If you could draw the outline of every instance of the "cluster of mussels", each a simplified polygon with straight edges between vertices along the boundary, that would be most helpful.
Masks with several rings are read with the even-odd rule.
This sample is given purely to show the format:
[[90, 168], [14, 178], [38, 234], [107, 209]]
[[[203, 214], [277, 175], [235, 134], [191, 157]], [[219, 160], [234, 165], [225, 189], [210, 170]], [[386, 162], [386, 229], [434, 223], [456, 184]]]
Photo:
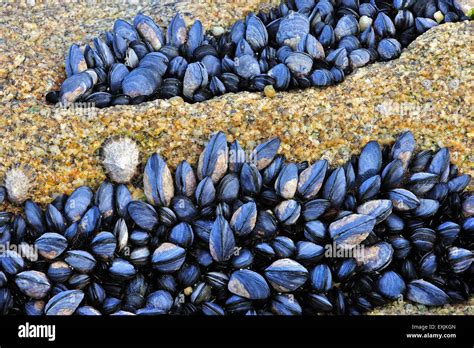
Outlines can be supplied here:
[[[0, 244], [15, 243], [18, 250], [8, 248], [0, 258], [0, 313], [38, 315], [155, 314], [212, 315], [235, 314], [259, 315], [270, 314], [287, 315], [328, 313], [357, 315], [393, 300], [404, 298], [423, 305], [436, 306], [468, 300], [473, 290], [474, 196], [472, 192], [463, 192], [470, 182], [468, 174], [459, 175], [446, 147], [434, 152], [427, 150], [415, 153], [415, 140], [410, 132], [403, 132], [392, 146], [382, 146], [373, 140], [341, 167], [331, 169], [325, 159], [312, 164], [287, 162], [278, 152], [280, 142], [276, 137], [260, 144], [247, 156], [237, 141], [228, 144], [224, 133], [213, 134], [200, 157], [196, 173], [185, 160], [177, 166], [174, 177], [162, 157], [156, 153], [147, 160], [143, 176], [143, 189], [147, 200], [134, 200], [128, 188], [120, 178], [131, 178], [126, 159], [116, 152], [107, 163], [112, 181], [104, 181], [95, 193], [89, 187], [81, 186], [68, 195], [60, 195], [43, 210], [31, 200], [24, 201], [24, 215], [0, 214]], [[33, 245], [39, 255], [38, 260], [27, 254], [28, 244]]]
[[183, 18], [179, 13], [172, 19], [164, 35], [161, 28], [149, 17], [140, 13], [134, 18], [133, 25], [121, 19], [116, 20], [113, 31], [93, 40], [93, 47], [86, 45], [84, 50], [74, 43], [70, 48], [65, 63], [67, 77], [59, 91], [49, 92], [45, 98], [51, 102], [61, 102], [64, 106], [77, 101], [95, 104], [98, 108], [112, 105], [135, 104], [158, 98], [167, 99], [176, 96], [183, 96], [188, 102], [199, 102], [228, 92], [249, 91], [262, 91], [267, 86], [272, 86], [277, 90], [286, 90], [290, 88], [325, 87], [343, 81], [346, 74], [373, 61], [395, 59], [401, 54], [401, 50], [421, 34], [440, 23], [467, 19], [454, 0], [396, 0], [392, 2], [376, 0], [290, 0], [267, 12], [251, 13], [243, 20], [238, 20], [229, 30], [216, 33], [205, 33], [199, 19], [187, 29]]

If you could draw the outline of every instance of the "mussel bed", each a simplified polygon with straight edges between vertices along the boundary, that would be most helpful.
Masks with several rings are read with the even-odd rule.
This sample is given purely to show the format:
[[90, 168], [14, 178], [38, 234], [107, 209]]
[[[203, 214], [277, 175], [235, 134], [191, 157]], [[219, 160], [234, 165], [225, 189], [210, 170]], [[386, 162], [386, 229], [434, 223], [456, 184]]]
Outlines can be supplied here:
[[269, 85], [275, 90], [301, 89], [311, 87], [325, 87], [342, 82], [347, 74], [374, 61], [386, 61], [394, 59], [417, 37], [433, 27], [446, 22], [455, 22], [468, 19], [455, 0], [420, 1], [408, 0], [383, 1], [375, 0], [289, 0], [268, 11], [248, 14], [244, 20], [238, 20], [228, 29], [219, 28], [206, 32], [198, 19], [187, 29], [183, 16], [178, 12], [164, 31], [151, 18], [139, 12], [131, 23], [121, 19], [116, 20], [112, 31], [106, 32], [82, 48], [76, 44], [71, 45], [65, 59], [66, 79], [58, 91], [51, 91], [46, 96], [47, 101], [67, 106], [75, 102], [88, 103], [100, 108], [117, 105], [136, 104], [159, 98], [167, 99], [181, 95], [187, 102], [201, 102], [224, 93], [244, 91], [262, 91]]
[[[143, 175], [144, 200], [133, 199], [128, 185], [113, 174], [94, 191], [86, 186], [77, 187], [70, 195], [59, 195], [43, 209], [31, 200], [25, 200], [20, 215], [0, 211], [0, 246], [11, 246], [0, 257], [0, 313], [36, 315], [152, 315], [169, 314], [192, 315], [290, 315], [327, 313], [357, 315], [400, 298], [431, 307], [467, 301], [473, 292], [474, 194], [466, 190], [472, 178], [450, 163], [449, 149], [416, 151], [415, 140], [410, 132], [402, 132], [391, 146], [371, 141], [341, 167], [331, 168], [326, 160], [292, 163], [279, 153], [280, 139], [272, 138], [246, 153], [236, 140], [229, 144], [223, 132], [211, 135], [195, 169], [185, 160], [179, 164], [173, 174], [158, 152], [148, 158]], [[0, 186], [0, 202], [8, 201], [8, 189]]]

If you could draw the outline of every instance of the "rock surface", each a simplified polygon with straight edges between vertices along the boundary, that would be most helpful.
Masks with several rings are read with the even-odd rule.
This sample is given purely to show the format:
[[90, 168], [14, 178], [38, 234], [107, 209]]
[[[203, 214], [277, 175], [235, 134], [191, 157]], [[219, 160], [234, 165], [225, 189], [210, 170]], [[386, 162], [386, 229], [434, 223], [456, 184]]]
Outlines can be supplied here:
[[[38, 202], [48, 203], [56, 193], [67, 192], [82, 184], [97, 186], [105, 177], [100, 161], [100, 147], [104, 140], [112, 136], [126, 135], [139, 142], [142, 164], [152, 152], [158, 150], [173, 168], [183, 158], [195, 163], [210, 133], [219, 130], [239, 139], [240, 143], [248, 149], [261, 140], [278, 134], [282, 141], [282, 151], [290, 160], [314, 160], [327, 157], [333, 165], [341, 164], [369, 140], [375, 139], [383, 143], [391, 142], [399, 131], [408, 129], [413, 132], [420, 147], [429, 148], [449, 146], [453, 160], [463, 173], [474, 174], [473, 137], [473, 22], [446, 24], [430, 30], [411, 44], [398, 60], [370, 65], [355, 72], [343, 83], [335, 87], [278, 93], [270, 99], [263, 93], [228, 94], [200, 104], [187, 104], [180, 97], [165, 101], [159, 100], [135, 106], [122, 106], [100, 110], [93, 108], [61, 110], [44, 102], [45, 93], [58, 87], [65, 77], [63, 60], [69, 46], [74, 42], [83, 44], [111, 27], [116, 18], [131, 19], [140, 10], [164, 25], [177, 10], [181, 10], [189, 22], [198, 17], [208, 30], [220, 30], [216, 26], [226, 27], [236, 19], [263, 6], [268, 7], [268, 2], [246, 0], [218, 4], [162, 1], [143, 6], [133, 4], [101, 5], [92, 1], [87, 4], [45, 5], [21, 5], [6, 3], [0, 5], [0, 131], [0, 181], [7, 169], [15, 164], [28, 164], [36, 176], [32, 197]], [[390, 314], [474, 314], [473, 299], [467, 304], [427, 310], [410, 304], [396, 303], [374, 312]]]

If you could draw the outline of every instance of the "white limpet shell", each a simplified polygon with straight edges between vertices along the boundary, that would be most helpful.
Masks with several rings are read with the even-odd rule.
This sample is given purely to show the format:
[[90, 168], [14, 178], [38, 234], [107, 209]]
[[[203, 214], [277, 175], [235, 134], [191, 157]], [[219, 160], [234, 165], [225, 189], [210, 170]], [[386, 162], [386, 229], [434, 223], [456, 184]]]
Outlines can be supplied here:
[[6, 190], [9, 201], [15, 204], [21, 205], [23, 202], [29, 198], [29, 192], [31, 188], [33, 183], [31, 174], [28, 168], [20, 166], [15, 166], [7, 171], [5, 175], [4, 181], [4, 185]]
[[106, 171], [112, 181], [116, 183], [122, 183], [124, 184], [129, 182], [137, 172], [137, 167], [139, 163], [139, 149], [135, 141], [129, 138], [125, 137], [122, 138], [111, 140], [105, 143], [103, 147], [103, 164]]

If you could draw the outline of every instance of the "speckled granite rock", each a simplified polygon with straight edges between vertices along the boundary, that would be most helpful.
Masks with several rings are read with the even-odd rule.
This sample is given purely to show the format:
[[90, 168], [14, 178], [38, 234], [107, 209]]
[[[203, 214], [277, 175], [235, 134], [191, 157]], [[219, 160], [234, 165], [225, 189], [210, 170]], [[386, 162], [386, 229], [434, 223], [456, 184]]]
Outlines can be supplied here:
[[[36, 175], [33, 198], [42, 203], [49, 202], [56, 192], [70, 193], [73, 188], [83, 184], [95, 186], [105, 177], [99, 162], [100, 144], [109, 136], [126, 135], [138, 140], [143, 161], [157, 149], [173, 167], [184, 157], [194, 163], [211, 131], [223, 130], [249, 148], [262, 139], [277, 135], [282, 138], [282, 151], [292, 160], [313, 160], [323, 157], [329, 159], [333, 165], [342, 163], [370, 139], [376, 139], [383, 143], [393, 141], [395, 135], [403, 129], [413, 130], [419, 146], [425, 148], [447, 146], [451, 149], [452, 158], [465, 173], [474, 174], [473, 137], [473, 24], [468, 22], [442, 25], [431, 30], [416, 40], [396, 61], [374, 64], [356, 71], [343, 84], [326, 89], [312, 89], [277, 94], [272, 99], [258, 93], [227, 94], [204, 103], [189, 105], [180, 98], [165, 101], [159, 100], [139, 105], [108, 108], [104, 110], [90, 109], [60, 110], [43, 102], [46, 91], [58, 88], [65, 76], [63, 59], [68, 46], [73, 42], [83, 43], [112, 27], [114, 18], [131, 19], [139, 9], [163, 23], [179, 8], [188, 18], [200, 18], [208, 30], [215, 26], [226, 26], [237, 17], [243, 17], [247, 11], [258, 9], [264, 2], [247, 0], [216, 4], [184, 2], [158, 2], [143, 6], [130, 4], [112, 5], [82, 4], [21, 6], [5, 3], [0, 5], [0, 177], [13, 164], [29, 164]], [[430, 310], [404, 303], [397, 303], [374, 312], [389, 314], [474, 314], [474, 300], [466, 304]]]

